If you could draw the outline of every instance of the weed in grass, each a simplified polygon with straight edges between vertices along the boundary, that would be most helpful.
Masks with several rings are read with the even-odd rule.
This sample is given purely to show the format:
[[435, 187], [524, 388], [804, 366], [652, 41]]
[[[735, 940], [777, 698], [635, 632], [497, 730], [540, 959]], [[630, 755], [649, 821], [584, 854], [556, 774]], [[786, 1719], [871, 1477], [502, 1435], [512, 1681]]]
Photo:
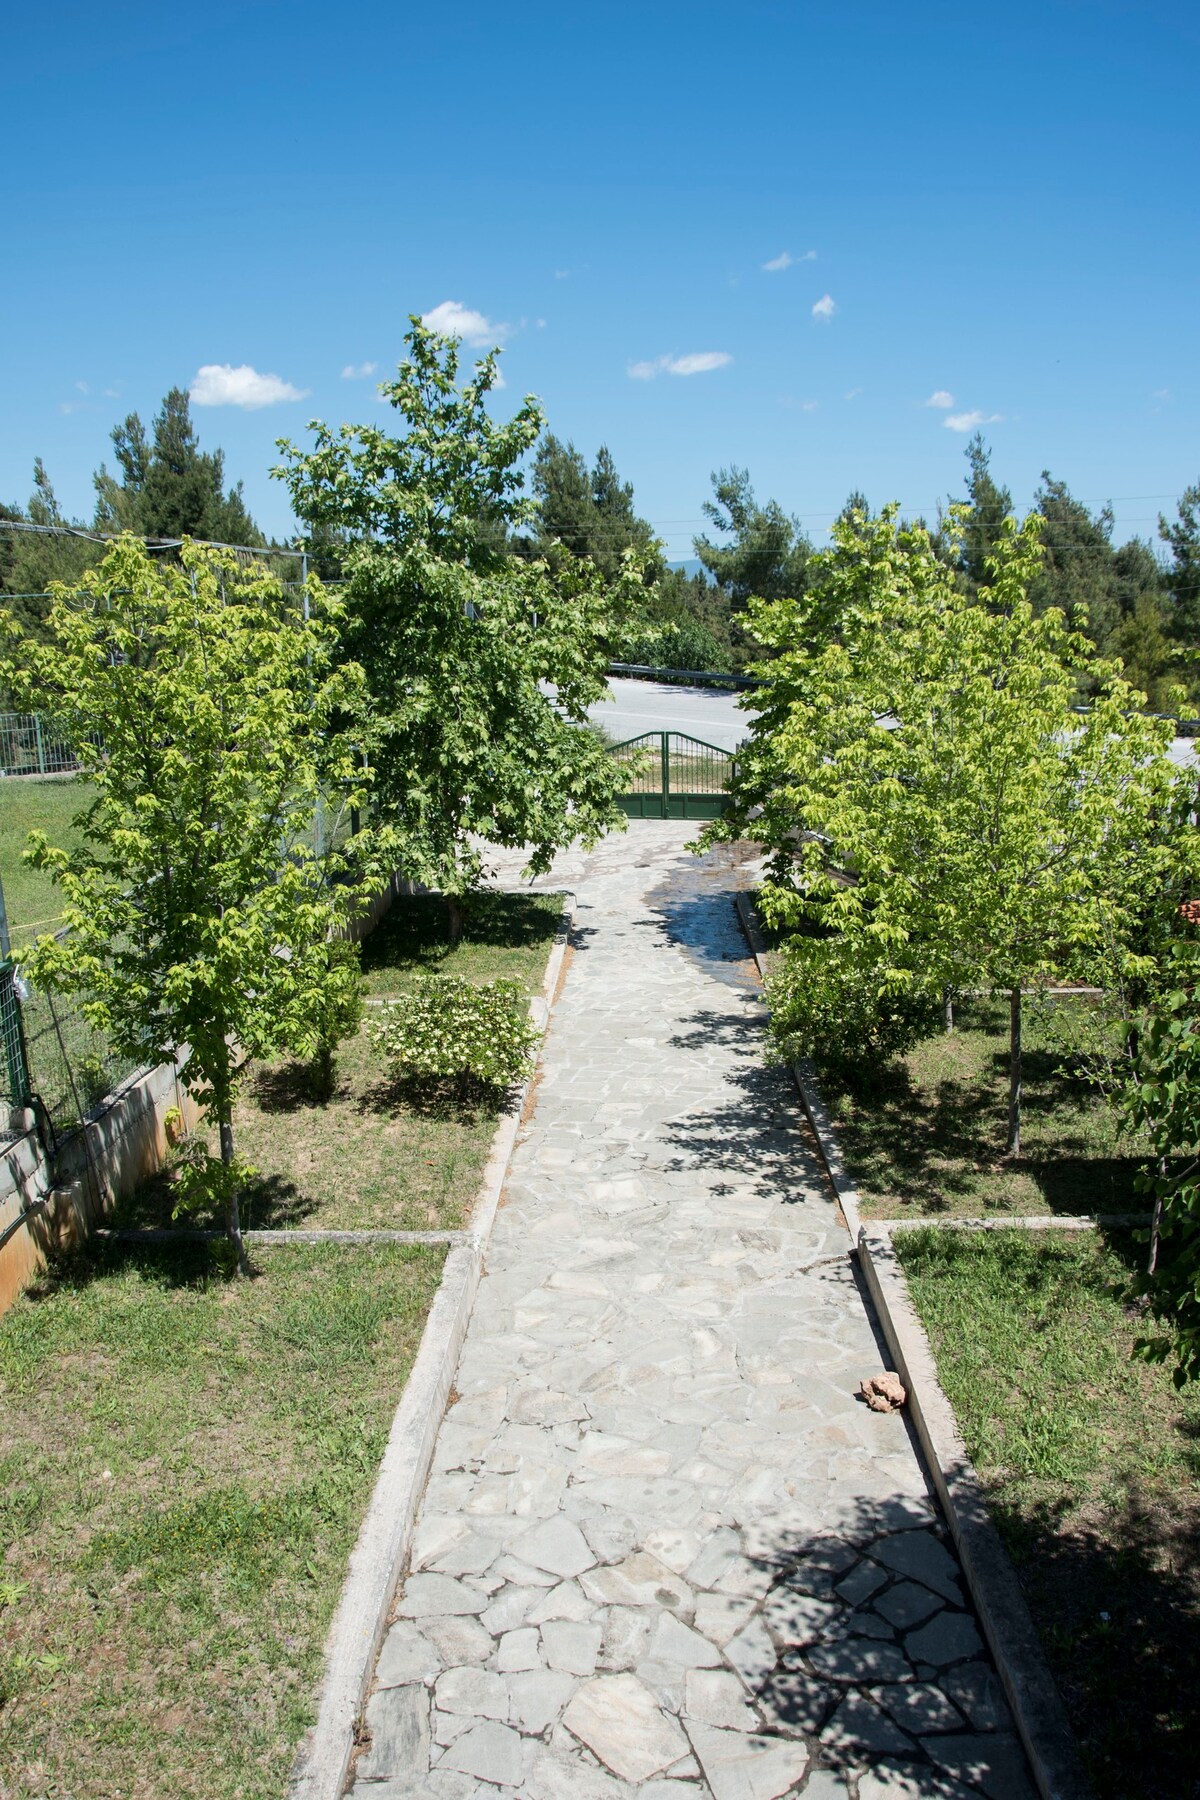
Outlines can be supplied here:
[[1013, 1555], [1098, 1793], [1105, 1800], [1173, 1800], [1195, 1794], [1200, 1701], [1193, 1674], [1200, 1654], [1200, 1390], [1175, 1391], [1168, 1371], [1130, 1358], [1140, 1321], [1132, 1277], [1144, 1250], [1128, 1233], [964, 1232], [929, 1228], [896, 1234], [896, 1246], [970, 1454], [984, 1482], [994, 1517]]

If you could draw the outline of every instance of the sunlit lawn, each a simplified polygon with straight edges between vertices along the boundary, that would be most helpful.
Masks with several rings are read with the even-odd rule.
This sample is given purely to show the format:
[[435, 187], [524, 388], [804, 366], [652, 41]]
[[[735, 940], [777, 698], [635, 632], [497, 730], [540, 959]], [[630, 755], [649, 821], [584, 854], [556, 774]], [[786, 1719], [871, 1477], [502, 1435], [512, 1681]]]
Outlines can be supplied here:
[[1146, 1252], [1129, 1234], [921, 1229], [895, 1233], [895, 1244], [937, 1358], [939, 1375], [1015, 1562], [1100, 1800], [1179, 1800], [1196, 1792], [1200, 1707], [1200, 1386], [1175, 1392], [1168, 1369], [1130, 1360], [1140, 1318], [1130, 1273]]
[[191, 1243], [162, 1247], [103, 1246], [38, 1285], [0, 1321], [0, 1524], [0, 1792], [9, 1800], [167, 1800], [280, 1800], [298, 1740], [313, 1716], [324, 1638], [387, 1434], [442, 1268], [441, 1248], [292, 1246], [260, 1253], [254, 1281], [229, 1280], [224, 1248]]
[[30, 830], [44, 829], [52, 845], [69, 849], [79, 840], [71, 825], [72, 818], [89, 804], [89, 787], [70, 776], [54, 778], [22, 777], [0, 777], [0, 873], [14, 946], [25, 931], [58, 929], [62, 905], [61, 896], [45, 874], [29, 867], [22, 859]]

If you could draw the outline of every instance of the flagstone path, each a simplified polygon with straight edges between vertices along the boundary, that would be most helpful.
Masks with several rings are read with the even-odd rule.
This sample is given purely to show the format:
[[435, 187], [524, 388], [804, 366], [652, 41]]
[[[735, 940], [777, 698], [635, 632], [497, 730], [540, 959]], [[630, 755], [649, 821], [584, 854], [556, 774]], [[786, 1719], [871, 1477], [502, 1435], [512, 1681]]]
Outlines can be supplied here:
[[848, 1239], [785, 1073], [763, 1065], [762, 1008], [731, 898], [748, 873], [727, 850], [696, 860], [683, 847], [695, 826], [642, 822], [546, 878], [577, 891], [576, 946], [549, 1030], [534, 1110], [519, 1142], [391, 1628], [380, 1658], [352, 1793], [356, 1800], [622, 1800], [884, 1799], [1029, 1800], [1034, 1790], [902, 1415], [875, 1415], [853, 1396], [860, 1378], [886, 1365], [847, 1254]]

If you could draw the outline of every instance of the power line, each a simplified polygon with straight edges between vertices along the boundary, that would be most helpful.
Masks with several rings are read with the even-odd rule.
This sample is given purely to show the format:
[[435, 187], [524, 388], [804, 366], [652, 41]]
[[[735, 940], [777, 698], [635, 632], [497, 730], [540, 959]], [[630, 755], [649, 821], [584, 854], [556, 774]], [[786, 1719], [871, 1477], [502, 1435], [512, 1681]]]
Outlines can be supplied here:
[[133, 535], [149, 551], [180, 549], [187, 540], [205, 548], [214, 548], [261, 557], [275, 556], [308, 557], [309, 551], [281, 546], [248, 546], [201, 539], [154, 539], [135, 533], [100, 533], [84, 527], [61, 524], [45, 525], [25, 520], [0, 519], [0, 530], [50, 536], [63, 536], [97, 544], [118, 543], [125, 536]]

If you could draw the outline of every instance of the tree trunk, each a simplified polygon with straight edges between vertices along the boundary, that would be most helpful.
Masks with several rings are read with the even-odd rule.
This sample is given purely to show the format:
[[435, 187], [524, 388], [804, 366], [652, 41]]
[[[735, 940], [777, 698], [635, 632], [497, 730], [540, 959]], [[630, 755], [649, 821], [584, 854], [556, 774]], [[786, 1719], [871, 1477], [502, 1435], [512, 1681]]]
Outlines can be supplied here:
[[460, 897], [453, 895], [447, 895], [446, 900], [449, 943], [456, 946], [461, 939], [464, 920], [464, 911]]
[[[1151, 1227], [1148, 1273], [1151, 1277], [1156, 1273], [1161, 1225], [1162, 1205], [1161, 1185], [1156, 1190]], [[1160, 1185], [1166, 1178], [1167, 1170], [1166, 1157], [1162, 1156], [1158, 1162], [1158, 1176]]]
[[1020, 985], [1010, 989], [1010, 1065], [1008, 1119], [1006, 1153], [1013, 1156], [1020, 1155], [1021, 1094], [1022, 1088], [1022, 1001]]
[[[235, 1250], [238, 1270], [244, 1276], [251, 1274], [242, 1234], [240, 1217], [239, 1194], [236, 1183], [231, 1181], [227, 1189], [226, 1202], [226, 1232]], [[231, 1107], [227, 1101], [222, 1103], [219, 1118], [221, 1161], [228, 1170], [234, 1162], [234, 1148]]]
[[954, 1030], [954, 1016], [952, 992], [948, 987], [944, 991], [944, 1028], [947, 1035], [952, 1034]]

